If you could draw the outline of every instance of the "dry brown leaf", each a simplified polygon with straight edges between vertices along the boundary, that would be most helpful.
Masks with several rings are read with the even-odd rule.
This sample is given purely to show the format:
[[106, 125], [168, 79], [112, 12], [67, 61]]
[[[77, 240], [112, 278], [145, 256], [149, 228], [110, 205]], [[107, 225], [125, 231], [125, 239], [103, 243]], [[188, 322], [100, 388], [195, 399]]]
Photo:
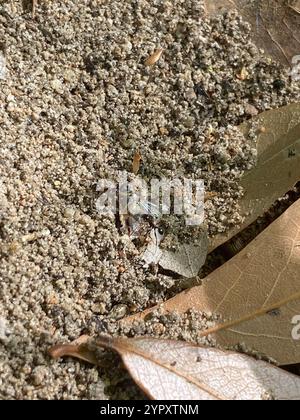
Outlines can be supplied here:
[[147, 338], [129, 339], [101, 337], [95, 342], [100, 346], [117, 352], [121, 357], [127, 369], [139, 387], [151, 398], [157, 400], [261, 400], [266, 399], [289, 400], [300, 400], [300, 378], [277, 368], [265, 362], [256, 360], [244, 355], [196, 346], [185, 342]]
[[[243, 343], [250, 350], [254, 350], [275, 360], [282, 365], [300, 363], [300, 340], [293, 339], [292, 332], [295, 326], [291, 323], [295, 315], [300, 315], [300, 199], [242, 251], [236, 256], [206, 278], [201, 286], [195, 287], [176, 296], [163, 304], [160, 309], [166, 312], [176, 311], [183, 314], [191, 308], [203, 312], [219, 314], [223, 320], [228, 322], [212, 330], [198, 333], [203, 336], [211, 333], [220, 345], [233, 346]], [[134, 317], [128, 318], [123, 322], [130, 322], [137, 318], [141, 319], [154, 309], [144, 312]]]
[[213, 0], [205, 0], [206, 15], [211, 16], [217, 15], [221, 13], [223, 13], [236, 7], [236, 5], [233, 0], [217, 0], [219, 1]]
[[147, 66], [152, 66], [158, 62], [163, 52], [163, 49], [158, 49], [156, 50], [155, 50], [153, 54], [152, 54], [146, 59], [145, 64]]
[[300, 179], [300, 104], [293, 104], [281, 108], [265, 112], [260, 114], [241, 126], [240, 128], [244, 135], [248, 136], [250, 126], [253, 122], [257, 124], [259, 132], [257, 148], [258, 154], [258, 161], [256, 167], [245, 174], [241, 182], [242, 187], [244, 188], [245, 194], [240, 203], [241, 213], [244, 218], [242, 225], [235, 227], [225, 234], [217, 236], [211, 240], [210, 247], [210, 251], [214, 249], [228, 240], [247, 227], [272, 206], [275, 201], [289, 191]]
[[290, 66], [293, 57], [300, 54], [300, 45], [299, 26], [300, 28], [299, 0], [271, 0], [267, 1], [263, 0], [205, 0], [208, 15], [214, 15], [222, 12], [225, 10], [237, 9], [240, 15], [252, 25], [252, 36], [254, 41], [258, 47], [264, 49], [265, 52], [278, 61], [285, 65]]
[[197, 276], [201, 268], [204, 264], [206, 260], [208, 249], [208, 241], [207, 232], [204, 228], [198, 235], [197, 245], [181, 244], [176, 251], [165, 250], [160, 247], [155, 234], [151, 235], [151, 241], [148, 245], [142, 257], [147, 267], [151, 264], [159, 265], [161, 267], [165, 270], [171, 271], [189, 279]]
[[52, 347], [49, 351], [50, 356], [55, 359], [67, 356], [74, 357], [92, 364], [98, 364], [98, 360], [95, 355], [94, 352], [89, 349], [88, 344], [91, 338], [87, 335], [83, 335], [69, 344], [57, 345]]
[[289, 7], [293, 9], [295, 11], [297, 12], [295, 13], [300, 13], [300, 0], [291, 0], [290, 5], [289, 3]]
[[132, 172], [136, 175], [137, 175], [140, 169], [140, 162], [141, 164], [142, 157], [139, 151], [136, 151], [133, 158], [132, 168]]

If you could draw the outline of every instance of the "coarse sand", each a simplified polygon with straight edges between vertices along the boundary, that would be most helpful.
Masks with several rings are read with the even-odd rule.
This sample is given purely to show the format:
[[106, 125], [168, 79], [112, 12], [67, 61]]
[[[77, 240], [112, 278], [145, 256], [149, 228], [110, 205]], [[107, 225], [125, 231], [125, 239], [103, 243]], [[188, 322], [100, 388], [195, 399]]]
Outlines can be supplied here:
[[[205, 205], [207, 229], [210, 236], [227, 230], [241, 221], [237, 200], [243, 193], [239, 185], [241, 174], [255, 165], [256, 153], [255, 137], [245, 140], [235, 127], [255, 114], [300, 100], [299, 87], [291, 81], [286, 70], [262, 55], [250, 40], [250, 26], [234, 13], [211, 19], [205, 18], [203, 2], [199, 0], [123, 0], [64, 0], [38, 1], [35, 18], [23, 1], [1, 0], [0, 9], [0, 353], [0, 399], [77, 399], [134, 398], [137, 391], [130, 381], [127, 392], [118, 370], [110, 377], [96, 368], [71, 360], [51, 361], [46, 351], [52, 344], [71, 341], [83, 333], [113, 332], [112, 324], [125, 316], [163, 301], [183, 288], [177, 275], [143, 266], [140, 248], [121, 231], [115, 218], [98, 215], [96, 208], [98, 179], [116, 179], [120, 171], [131, 171], [133, 158], [138, 150], [142, 157], [140, 175], [147, 181], [154, 177], [204, 179], [208, 198]], [[166, 327], [165, 336], [196, 341], [198, 326], [188, 316], [186, 325], [180, 317], [172, 321], [176, 328]], [[159, 47], [164, 51], [155, 66], [145, 66], [145, 60]], [[151, 329], [151, 319], [148, 326], [134, 333], [161, 336]]]

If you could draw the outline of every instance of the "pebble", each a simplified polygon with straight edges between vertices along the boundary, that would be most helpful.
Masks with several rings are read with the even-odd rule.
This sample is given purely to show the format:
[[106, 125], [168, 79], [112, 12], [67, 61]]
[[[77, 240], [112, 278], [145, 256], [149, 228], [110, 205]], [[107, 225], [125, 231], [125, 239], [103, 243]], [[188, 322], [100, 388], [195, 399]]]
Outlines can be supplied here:
[[65, 208], [64, 212], [64, 216], [69, 219], [75, 218], [74, 217], [76, 210], [75, 208], [68, 207], [66, 208]]
[[36, 366], [33, 370], [31, 374], [33, 382], [35, 386], [40, 386], [45, 380], [48, 374], [48, 368], [44, 366]]
[[245, 109], [245, 113], [248, 115], [253, 116], [251, 117], [258, 115], [259, 113], [258, 109], [254, 106], [250, 104], [246, 104], [244, 108]]
[[63, 93], [63, 85], [61, 81], [57, 79], [50, 81], [50, 85], [55, 92], [61, 94]]
[[94, 313], [105, 314], [107, 311], [106, 305], [103, 303], [95, 303], [97, 304], [93, 304], [91, 309]]
[[128, 310], [127, 306], [125, 305], [117, 305], [113, 307], [110, 313], [110, 317], [111, 315], [112, 319], [114, 319], [118, 320], [124, 317], [126, 314]]

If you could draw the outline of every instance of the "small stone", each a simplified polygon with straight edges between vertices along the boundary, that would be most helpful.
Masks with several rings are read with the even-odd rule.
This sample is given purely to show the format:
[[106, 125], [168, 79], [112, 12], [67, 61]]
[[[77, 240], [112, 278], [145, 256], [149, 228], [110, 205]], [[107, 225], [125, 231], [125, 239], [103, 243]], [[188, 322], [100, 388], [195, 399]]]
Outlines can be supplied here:
[[133, 148], [135, 143], [133, 139], [128, 137], [126, 138], [124, 138], [120, 140], [121, 145], [126, 149], [128, 149]]
[[127, 311], [127, 305], [120, 304], [113, 307], [110, 313], [111, 317], [117, 320], [121, 319], [122, 318], [126, 315]]
[[8, 112], [12, 112], [16, 110], [16, 104], [13, 102], [9, 102], [6, 108]]
[[108, 96], [113, 97], [114, 97], [118, 96], [119, 93], [115, 86], [111, 85], [108, 85], [107, 90], [107, 92]]
[[55, 92], [61, 94], [63, 93], [63, 85], [61, 81], [57, 79], [51, 81], [50, 85]]
[[193, 127], [195, 123], [195, 119], [193, 117], [189, 116], [186, 117], [186, 118], [182, 120], [182, 124], [187, 128], [191, 128]]
[[169, 134], [169, 131], [164, 127], [160, 127], [159, 130], [160, 134], [164, 136]]
[[133, 47], [132, 43], [128, 40], [126, 40], [122, 45], [122, 49], [128, 53], [130, 53], [131, 52]]
[[165, 332], [166, 328], [162, 323], [157, 323], [153, 325], [153, 332], [157, 335], [161, 335]]
[[31, 115], [31, 117], [32, 121], [37, 122], [39, 120], [40, 116], [40, 114], [35, 112], [34, 111]]
[[42, 57], [46, 60], [50, 60], [48, 59], [52, 56], [51, 55], [47, 50], [42, 52]]
[[190, 102], [196, 99], [197, 99], [197, 95], [194, 89], [192, 88], [190, 89], [188, 89], [185, 93], [185, 99], [189, 101]]
[[259, 114], [259, 112], [255, 106], [248, 103], [248, 104], [245, 105], [244, 109], [246, 114], [251, 116], [255, 116]]
[[75, 75], [74, 71], [70, 70], [66, 70], [63, 75], [64, 79], [68, 82], [73, 82], [76, 78], [76, 73]]
[[247, 78], [248, 80], [249, 74], [249, 73], [245, 67], [243, 67], [241, 71], [237, 76], [240, 80], [245, 81]]
[[83, 214], [78, 220], [79, 223], [83, 225], [85, 225], [91, 227], [94, 223], [91, 217], [87, 215]]
[[32, 380], [34, 385], [36, 386], [40, 386], [45, 380], [48, 374], [47, 368], [44, 366], [37, 366], [33, 369], [32, 374]]
[[93, 304], [91, 308], [92, 312], [94, 312], [94, 313], [103, 315], [104, 314], [107, 312], [106, 306], [105, 304], [101, 302], [102, 303], [97, 303]]

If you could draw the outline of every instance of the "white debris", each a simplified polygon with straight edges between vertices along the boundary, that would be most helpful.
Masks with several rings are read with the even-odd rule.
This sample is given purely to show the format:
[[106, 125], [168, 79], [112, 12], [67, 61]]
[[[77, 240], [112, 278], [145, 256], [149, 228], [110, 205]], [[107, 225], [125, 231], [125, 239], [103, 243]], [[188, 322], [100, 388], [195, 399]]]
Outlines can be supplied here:
[[5, 80], [7, 75], [6, 59], [5, 58], [3, 54], [3, 53], [0, 52], [0, 80]]
[[9, 205], [7, 199], [7, 189], [4, 183], [0, 180], [0, 215], [2, 210], [3, 211], [8, 208]]
[[7, 336], [7, 320], [5, 318], [1, 317], [0, 318], [0, 340], [6, 340]]

